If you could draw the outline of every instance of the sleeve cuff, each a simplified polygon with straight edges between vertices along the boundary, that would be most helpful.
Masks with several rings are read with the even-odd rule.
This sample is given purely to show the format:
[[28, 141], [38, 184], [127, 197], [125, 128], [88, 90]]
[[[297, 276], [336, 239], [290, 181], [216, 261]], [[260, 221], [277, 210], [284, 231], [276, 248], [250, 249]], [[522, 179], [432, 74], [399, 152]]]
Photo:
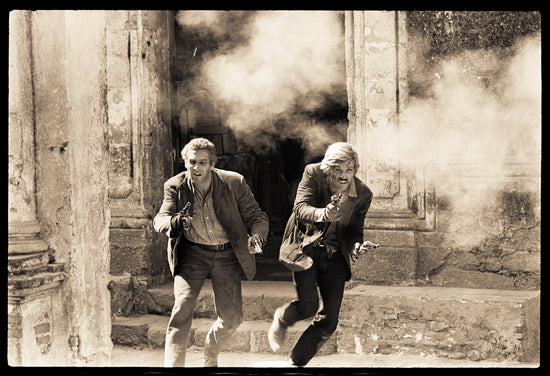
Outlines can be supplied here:
[[314, 218], [315, 222], [323, 222], [324, 215], [325, 209], [323, 208], [318, 208], [320, 209], [316, 209], [314, 213]]

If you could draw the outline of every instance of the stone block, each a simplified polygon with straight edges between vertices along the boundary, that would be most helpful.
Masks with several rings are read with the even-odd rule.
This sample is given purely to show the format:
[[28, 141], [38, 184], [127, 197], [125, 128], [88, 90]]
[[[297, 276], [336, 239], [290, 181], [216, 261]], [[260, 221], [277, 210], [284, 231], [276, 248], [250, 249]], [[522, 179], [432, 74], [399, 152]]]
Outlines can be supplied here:
[[480, 286], [491, 289], [514, 289], [514, 278], [495, 273], [483, 272], [472, 270], [464, 270], [450, 266], [445, 266], [431, 277], [431, 283], [436, 286], [454, 287], [477, 288]]
[[243, 295], [243, 318], [245, 321], [256, 320], [260, 320], [265, 317], [264, 304], [263, 306], [264, 299], [263, 295]]
[[133, 287], [130, 274], [128, 273], [122, 276], [111, 277], [111, 280], [108, 285], [108, 288], [111, 294], [111, 313], [117, 316], [127, 316], [131, 314], [134, 306], [133, 291]]
[[163, 314], [169, 314], [172, 310], [165, 311], [164, 307], [156, 303], [153, 296], [149, 292], [147, 288], [149, 284], [147, 280], [141, 279], [133, 276], [132, 281], [133, 290], [134, 310], [133, 314], [146, 314], [150, 313], [162, 315]]
[[209, 318], [214, 319], [216, 316], [214, 303], [213, 298], [213, 294], [210, 286], [203, 286], [203, 287], [197, 301], [194, 313], [194, 317], [199, 318]]
[[256, 327], [250, 329], [250, 347], [249, 351], [254, 353], [263, 352], [267, 352], [271, 351], [271, 349], [267, 337], [267, 333], [261, 328]]
[[146, 229], [132, 229], [110, 228], [110, 250], [111, 254], [110, 263], [110, 273], [113, 275], [119, 275], [125, 272], [138, 276], [143, 275], [146, 271], [151, 269], [150, 259], [151, 245], [151, 233]]
[[111, 337], [112, 342], [116, 344], [130, 346], [149, 346], [150, 342], [148, 338], [149, 325], [156, 318], [147, 315], [135, 318], [116, 318], [112, 320]]
[[165, 342], [166, 331], [167, 327], [168, 319], [167, 317], [160, 317], [156, 320], [152, 321], [148, 324], [148, 329], [146, 335], [149, 341], [149, 345], [154, 348], [164, 348]]
[[250, 350], [250, 330], [248, 330], [245, 323], [242, 323], [234, 334], [231, 338], [229, 342], [226, 346], [224, 350], [226, 351], [247, 352]]
[[157, 305], [160, 306], [165, 314], [170, 314], [174, 303], [173, 282], [171, 282], [161, 286], [150, 288], [146, 291], [150, 294]]
[[381, 247], [370, 250], [367, 254], [361, 256], [356, 262], [352, 264], [352, 276], [353, 280], [362, 280], [366, 283], [375, 284], [400, 284], [415, 279], [416, 275], [416, 267], [417, 253], [415, 248], [404, 247], [400, 248], [394, 247]]
[[445, 262], [446, 257], [449, 253], [440, 248], [434, 247], [418, 247], [418, 253], [416, 269], [416, 274], [417, 278], [424, 278], [430, 274], [434, 270], [442, 266]]
[[380, 244], [381, 247], [415, 247], [415, 231], [399, 230], [372, 230], [364, 230], [364, 239]]
[[132, 327], [117, 325], [112, 325], [111, 338], [112, 342], [121, 345], [131, 346], [148, 345], [149, 343], [147, 336], [147, 326]]
[[[521, 345], [537, 337], [536, 333], [525, 334], [521, 325], [523, 317], [536, 310], [536, 302], [531, 308], [527, 308], [530, 302], [537, 300], [538, 292], [479, 289], [404, 287], [388, 287], [359, 285], [347, 291], [342, 304], [338, 334], [338, 351], [354, 353], [391, 353], [403, 348], [414, 349], [425, 353], [457, 359], [496, 359], [521, 360], [527, 350]], [[537, 329], [540, 328], [536, 317], [530, 327]], [[518, 330], [526, 335], [522, 340]], [[531, 354], [538, 354], [539, 350], [535, 349]]]

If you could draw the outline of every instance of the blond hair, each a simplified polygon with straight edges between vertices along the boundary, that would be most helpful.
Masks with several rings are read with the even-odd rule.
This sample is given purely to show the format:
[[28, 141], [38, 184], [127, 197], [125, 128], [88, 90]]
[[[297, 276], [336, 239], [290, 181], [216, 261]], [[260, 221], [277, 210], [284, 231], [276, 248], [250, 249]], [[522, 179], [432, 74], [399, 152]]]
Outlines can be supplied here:
[[359, 168], [359, 159], [357, 153], [351, 144], [344, 142], [339, 142], [331, 144], [326, 151], [320, 167], [322, 171], [326, 174], [330, 171], [330, 169], [336, 165], [350, 161], [353, 161], [355, 172], [357, 172]]

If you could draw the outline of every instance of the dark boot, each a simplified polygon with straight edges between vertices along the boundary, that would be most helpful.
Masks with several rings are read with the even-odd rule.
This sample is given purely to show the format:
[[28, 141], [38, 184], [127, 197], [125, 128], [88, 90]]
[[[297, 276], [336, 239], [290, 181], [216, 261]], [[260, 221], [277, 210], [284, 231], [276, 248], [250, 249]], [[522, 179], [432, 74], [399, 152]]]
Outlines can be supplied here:
[[205, 347], [204, 367], [218, 367], [218, 353], [213, 352], [212, 350], [207, 347]]

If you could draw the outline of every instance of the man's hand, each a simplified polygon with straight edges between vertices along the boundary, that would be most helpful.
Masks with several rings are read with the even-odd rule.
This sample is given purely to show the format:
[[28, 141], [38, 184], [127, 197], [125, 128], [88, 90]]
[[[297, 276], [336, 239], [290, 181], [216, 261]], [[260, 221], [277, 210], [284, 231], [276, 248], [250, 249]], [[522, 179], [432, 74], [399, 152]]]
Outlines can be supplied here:
[[369, 241], [365, 241], [362, 243], [356, 242], [353, 250], [351, 254], [352, 260], [355, 261], [360, 255], [364, 254], [367, 250], [372, 249], [378, 248], [380, 246], [377, 244], [373, 243]]
[[171, 228], [176, 231], [179, 232], [186, 230], [187, 230], [191, 227], [191, 223], [192, 217], [190, 216], [183, 215], [180, 213], [176, 213], [178, 214], [173, 215], [171, 219]]
[[331, 202], [325, 207], [323, 215], [323, 220], [329, 222], [335, 222], [339, 220], [341, 216], [340, 209], [340, 205], [336, 205]]
[[258, 233], [254, 233], [248, 237], [248, 250], [250, 254], [252, 254], [263, 253], [262, 248], [265, 243], [265, 240], [262, 235]]

